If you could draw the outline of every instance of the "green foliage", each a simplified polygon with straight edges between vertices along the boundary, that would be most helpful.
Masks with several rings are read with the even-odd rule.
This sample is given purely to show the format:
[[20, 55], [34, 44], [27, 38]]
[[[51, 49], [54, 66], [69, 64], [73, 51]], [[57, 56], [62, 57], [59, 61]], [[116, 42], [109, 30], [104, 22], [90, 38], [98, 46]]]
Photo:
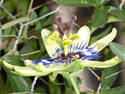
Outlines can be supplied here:
[[54, 84], [56, 83], [50, 81], [49, 85], [50, 83], [50, 94], [61, 94], [61, 90], [58, 84]]
[[[28, 84], [25, 79], [25, 78], [22, 77], [18, 75], [12, 73], [11, 70], [5, 68], [6, 71], [8, 75], [8, 79], [9, 79], [11, 84], [13, 88], [13, 92], [30, 92], [30, 89]], [[10, 55], [12, 56], [7, 57], [7, 61], [11, 64], [19, 65], [23, 65], [23, 63], [20, 56]]]
[[106, 12], [107, 11], [106, 8], [101, 6], [100, 8], [100, 6], [96, 8], [93, 16], [92, 25], [94, 27], [100, 27], [106, 24], [107, 20], [108, 20], [108, 16]]
[[[101, 82], [102, 86], [101, 91], [102, 89], [102, 92], [106, 90], [110, 89], [113, 84], [113, 83], [115, 80], [117, 76], [117, 75], [111, 77], [108, 77], [108, 76], [118, 71], [118, 66], [115, 66], [115, 67], [107, 69], [104, 70], [103, 73]], [[107, 76], [108, 78], [106, 78]]]
[[109, 1], [110, 0], [100, 0], [102, 1], [98, 0], [53, 0], [59, 4], [67, 6], [81, 6], [86, 7], [93, 6], [97, 6], [102, 5]]
[[118, 87], [112, 88], [112, 86], [117, 77], [117, 75], [116, 75], [111, 76], [111, 74], [116, 73], [118, 70], [119, 69], [118, 66], [113, 67], [108, 69], [105, 69], [103, 72], [101, 83], [102, 84], [101, 89], [101, 94], [124, 94], [125, 92], [125, 88], [124, 90], [125, 86], [123, 85]]
[[125, 52], [125, 47], [119, 44], [115, 43], [111, 42], [113, 43], [110, 43], [110, 47], [112, 51], [115, 55], [119, 56], [119, 58], [121, 58], [124, 62], [125, 60], [125, 54], [124, 56]]
[[[81, 61], [77, 60], [69, 64], [64, 64], [48, 66], [43, 66], [42, 63], [37, 65], [33, 65], [32, 60], [39, 60], [44, 57], [52, 56], [55, 51], [55, 49], [60, 47], [60, 44], [63, 44], [65, 53], [65, 56], [68, 51], [67, 45], [71, 44], [75, 41], [76, 42], [81, 40], [78, 39], [86, 40], [85, 42], [89, 41], [90, 37], [89, 38], [90, 33], [93, 34], [100, 27], [102, 32], [98, 33], [100, 34], [95, 34], [90, 41], [90, 44], [96, 42], [92, 47], [96, 51], [100, 51], [112, 41], [116, 35], [117, 30], [113, 28], [113, 31], [110, 33], [112, 25], [108, 26], [110, 24], [116, 22], [123, 22], [124, 24], [125, 18], [125, 6], [123, 6], [121, 10], [117, 7], [111, 6], [108, 2], [112, 0], [52, 0], [58, 4], [71, 7], [86, 7], [89, 11], [91, 6], [92, 10], [93, 8], [93, 12], [90, 11], [92, 16], [86, 23], [90, 27], [84, 26], [78, 31], [78, 34], [69, 34], [69, 36], [63, 36], [59, 35], [59, 32], [54, 32], [44, 28], [51, 28], [54, 22], [55, 14], [50, 15], [28, 25], [23, 27], [22, 34], [18, 36], [21, 24], [25, 24], [45, 15], [51, 11], [51, 5], [47, 5], [48, 1], [44, 0], [40, 0], [38, 3], [38, 0], [4, 0], [3, 4], [0, 8], [0, 51], [1, 49], [0, 56], [1, 54], [0, 61], [0, 94], [17, 93], [23, 93], [27, 94], [31, 93], [32, 77], [21, 77], [24, 76], [46, 76], [50, 79], [45, 79], [45, 81], [41, 80], [35, 85], [34, 94], [63, 94], [61, 93], [69, 94], [73, 94], [75, 90], [76, 94], [92, 94], [91, 92], [85, 93], [87, 92], [79, 92], [77, 88], [81, 88], [82, 84], [82, 79], [73, 77], [78, 73], [83, 71], [84, 67], [105, 68], [102, 74], [101, 78], [101, 87], [100, 94], [125, 94], [125, 85], [122, 85], [114, 87], [114, 84], [117, 78], [117, 75], [113, 75], [119, 70], [119, 66], [112, 67], [113, 66], [121, 62], [121, 60], [125, 62], [125, 47], [117, 43], [112, 42], [109, 46], [108, 50], [104, 50], [104, 61], [86, 60]], [[65, 78], [61, 78], [63, 86], [59, 84], [60, 79], [56, 79], [59, 74]], [[15, 41], [19, 41], [17, 44], [17, 48], [14, 52]], [[116, 0], [116, 1], [119, 6], [122, 0]], [[25, 61], [27, 58], [30, 62], [26, 63]], [[33, 3], [30, 10], [29, 5]], [[36, 5], [40, 5], [35, 10]], [[113, 54], [117, 56], [113, 58], [112, 57]], [[42, 83], [47, 83], [47, 86], [46, 86]], [[106, 58], [111, 58], [113, 59], [108, 60]], [[14, 15], [12, 18], [10, 14]], [[17, 20], [21, 18], [24, 20]], [[7, 62], [6, 64], [2, 62]], [[26, 17], [26, 20], [23, 18]], [[118, 31], [121, 33], [121, 30]], [[113, 52], [112, 55], [111, 50]], [[9, 55], [5, 54], [9, 53]], [[106, 68], [110, 67], [112, 68]], [[62, 90], [63, 87], [63, 92]]]
[[[0, 37], [2, 35], [2, 31], [1, 22], [0, 25]], [[2, 38], [0, 38], [0, 49], [1, 51], [2, 42]]]
[[13, 88], [14, 88], [14, 92], [30, 92], [30, 89], [27, 82], [26, 81], [23, 77], [13, 74], [8, 72], [8, 77], [11, 83]]

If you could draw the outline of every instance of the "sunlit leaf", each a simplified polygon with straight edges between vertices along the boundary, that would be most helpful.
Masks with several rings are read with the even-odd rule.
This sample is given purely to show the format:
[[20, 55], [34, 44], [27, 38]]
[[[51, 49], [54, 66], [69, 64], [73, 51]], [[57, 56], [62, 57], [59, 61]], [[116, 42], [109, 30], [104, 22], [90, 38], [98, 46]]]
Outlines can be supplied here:
[[110, 42], [110, 47], [112, 51], [115, 55], [120, 56], [118, 57], [124, 61], [125, 61], [125, 47], [119, 44], [112, 42], [111, 44]]

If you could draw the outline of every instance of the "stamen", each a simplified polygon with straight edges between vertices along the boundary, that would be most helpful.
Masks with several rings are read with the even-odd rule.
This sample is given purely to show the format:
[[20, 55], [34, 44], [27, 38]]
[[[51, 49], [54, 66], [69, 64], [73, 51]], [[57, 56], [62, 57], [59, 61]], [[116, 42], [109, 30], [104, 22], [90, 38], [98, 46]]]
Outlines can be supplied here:
[[77, 18], [74, 14], [72, 17], [72, 20], [71, 20], [69, 28], [66, 34], [67, 35], [70, 33], [72, 26], [75, 20], [77, 20]]
[[53, 26], [54, 30], [58, 30], [58, 26], [55, 24], [53, 24]]
[[60, 15], [57, 19], [58, 23], [59, 21], [60, 27], [58, 27], [59, 30], [62, 35], [64, 35], [63, 29], [62, 18]]

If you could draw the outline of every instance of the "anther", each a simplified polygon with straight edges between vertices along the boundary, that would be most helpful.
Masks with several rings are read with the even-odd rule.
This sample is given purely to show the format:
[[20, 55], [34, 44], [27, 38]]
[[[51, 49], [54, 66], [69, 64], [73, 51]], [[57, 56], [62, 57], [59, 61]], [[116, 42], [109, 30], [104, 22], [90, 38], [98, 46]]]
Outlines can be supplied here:
[[72, 24], [73, 24], [76, 19], [77, 21], [77, 17], [74, 15], [73, 15], [71, 20], [69, 28], [66, 34], [67, 35], [71, 32]]
[[97, 77], [98, 80], [101, 81], [101, 77]]
[[59, 27], [55, 24], [53, 24], [53, 27], [56, 31], [58, 28]]

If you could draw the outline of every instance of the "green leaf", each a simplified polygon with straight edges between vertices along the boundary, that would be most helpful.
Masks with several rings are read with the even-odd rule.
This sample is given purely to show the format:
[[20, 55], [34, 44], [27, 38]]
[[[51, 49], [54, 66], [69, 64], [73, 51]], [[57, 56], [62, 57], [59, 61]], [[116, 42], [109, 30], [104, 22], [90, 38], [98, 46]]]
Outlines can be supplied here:
[[[8, 35], [12, 36], [10, 35], [16, 35], [16, 32], [14, 28], [12, 27], [7, 27], [9, 28], [5, 29], [2, 35], [4, 36], [5, 34], [5, 36], [7, 35], [10, 36]], [[7, 40], [9, 38], [7, 37], [3, 37], [3, 40]]]
[[109, 1], [111, 0], [97, 0], [99, 3], [99, 5], [103, 5]]
[[[38, 32], [38, 29], [40, 34], [40, 31], [42, 28], [47, 26], [53, 23], [54, 15], [50, 15], [52, 16], [46, 17], [45, 18], [38, 21], [37, 20], [37, 24], [36, 22], [35, 25], [36, 27], [35, 28]], [[49, 12], [49, 8], [46, 6], [41, 9], [43, 10], [41, 10], [39, 15], [42, 16], [48, 13]]]
[[79, 78], [81, 77], [76, 77], [76, 82], [79, 89], [81, 88], [82, 84], [82, 79]]
[[[21, 0], [21, 3], [18, 4], [17, 9], [18, 13], [20, 13], [26, 11], [27, 11], [29, 4], [29, 0]], [[26, 15], [25, 13], [23, 16]]]
[[[2, 76], [2, 73], [0, 73], [0, 94], [6, 94], [7, 94], [6, 90], [4, 80]], [[6, 92], [6, 93], [5, 93], [5, 92]]]
[[21, 66], [24, 65], [22, 59], [21, 61], [21, 57], [19, 56], [13, 55], [11, 55], [7, 57], [6, 60], [6, 61], [10, 63], [10, 64], [17, 65]]
[[[39, 14], [39, 16], [42, 16], [48, 13], [49, 11], [49, 7], [48, 6], [44, 6], [41, 10]], [[45, 17], [44, 19], [41, 19], [40, 21], [43, 25], [44, 20], [45, 22]]]
[[35, 94], [47, 94], [47, 92], [45, 88], [40, 87], [36, 87], [35, 90]]
[[107, 90], [106, 90], [102, 93], [100, 94], [125, 94], [125, 85], [121, 86]]
[[97, 7], [94, 13], [94, 15], [92, 21], [92, 26], [95, 27], [102, 27], [100, 26], [105, 25], [108, 19], [108, 18], [106, 11], [108, 10], [103, 7]]
[[53, 0], [59, 4], [67, 6], [81, 6], [85, 7], [92, 6], [96, 6], [104, 4], [110, 0]]
[[125, 21], [125, 17], [124, 14], [125, 16], [125, 11], [123, 10], [121, 10], [117, 8], [109, 6], [101, 6], [104, 10], [102, 11], [104, 11], [108, 14], [114, 15], [116, 17], [120, 19], [124, 19]]
[[[35, 11], [31, 11], [31, 21], [37, 18], [38, 17], [36, 12]], [[36, 23], [37, 25], [37, 22], [33, 23], [29, 25], [32, 26]]]
[[[24, 54], [32, 52], [37, 50], [37, 45], [38, 47], [37, 42], [36, 40], [25, 40], [24, 43], [24, 45], [20, 52], [22, 54]], [[36, 60], [36, 56], [38, 58], [40, 58], [35, 55], [37, 54], [33, 55], [30, 55], [22, 57], [25, 59], [30, 59], [28, 58], [33, 59], [35, 58]]]
[[[6, 70], [6, 71], [8, 75], [8, 77], [13, 87], [15, 93], [16, 92], [25, 92], [23, 91], [27, 92], [25, 91], [30, 91], [30, 89], [27, 82], [26, 82], [24, 78], [18, 75], [13, 74], [10, 70], [10, 69], [3, 68]], [[23, 65], [23, 63], [20, 56], [10, 55], [12, 56], [8, 56], [6, 60], [7, 62], [8, 60], [9, 64], [18, 65]]]
[[113, 83], [116, 79], [117, 75], [109, 77], [107, 77], [114, 73], [118, 71], [118, 66], [116, 66], [114, 67], [105, 69], [103, 72], [102, 77], [101, 83], [102, 85], [101, 90], [102, 94], [103, 94], [103, 91], [106, 90], [110, 89]]
[[8, 71], [8, 76], [11, 83], [13, 87], [15, 92], [26, 92], [30, 91], [30, 89], [27, 82], [26, 81], [23, 77], [13, 74], [9, 72]]
[[51, 24], [52, 24], [54, 17], [54, 15], [53, 15], [49, 16], [49, 18], [45, 21], [43, 22], [42, 27], [42, 28]]
[[65, 90], [65, 94], [73, 94], [73, 92], [72, 88], [67, 86], [66, 84], [65, 87], [66, 85]]
[[49, 85], [50, 87], [49, 86], [50, 94], [61, 94], [60, 86], [55, 84], [53, 83], [55, 82], [50, 81]]
[[[2, 35], [2, 27], [0, 22], [0, 36]], [[0, 49], [1, 51], [2, 41], [2, 37], [0, 37], [0, 45]]]
[[40, 35], [40, 32], [42, 28], [41, 26], [42, 26], [41, 22], [39, 21], [38, 20], [36, 24], [35, 22], [35, 29]]
[[116, 43], [112, 42], [111, 41], [110, 45], [109, 45], [113, 53], [118, 56], [118, 57], [124, 61], [125, 61], [125, 47]]
[[82, 71], [83, 69], [83, 64], [82, 66], [81, 61], [77, 60], [78, 61], [75, 61], [68, 65], [63, 71], [71, 73], [75, 73], [79, 71]]
[[39, 16], [42, 16], [49, 12], [49, 7], [48, 6], [44, 6], [41, 10], [39, 14]]
[[[106, 14], [110, 14], [114, 16], [117, 17], [115, 20], [122, 19], [125, 20], [125, 16], [124, 15], [125, 15], [125, 13], [124, 10], [120, 10], [120, 9], [114, 7], [111, 7], [111, 6], [100, 6], [96, 8], [96, 11], [95, 11], [96, 15], [94, 14], [95, 17], [97, 15], [98, 16], [100, 17], [100, 20], [104, 20], [104, 21], [108, 19], [104, 18], [103, 17], [106, 17]], [[102, 16], [102, 19], [101, 18], [100, 16]], [[100, 23], [103, 22], [101, 21]], [[113, 20], [114, 20], [114, 17]], [[119, 18], [117, 19], [117, 18]], [[97, 12], [96, 11], [97, 11]], [[99, 18], [98, 18], [99, 19]], [[96, 19], [95, 20], [96, 20]], [[93, 24], [94, 24], [94, 23]]]
[[[5, 9], [6, 9], [11, 13], [15, 10], [17, 6], [18, 0], [9, 0], [5, 2], [4, 1], [3, 5]], [[2, 10], [0, 10], [0, 15], [1, 13], [0, 19], [2, 19], [8, 16], [7, 13]]]
[[125, 17], [124, 14], [125, 16], [125, 11], [123, 10], [118, 9], [118, 8], [106, 6], [109, 7], [108, 13], [113, 15], [119, 18], [120, 19], [124, 19], [125, 21]]
[[[35, 23], [35, 27], [36, 31], [40, 32], [39, 33], [39, 35], [41, 31], [40, 31], [42, 28], [43, 26], [44, 28], [43, 23], [49, 23], [53, 21], [51, 20], [50, 22], [46, 22], [47, 18], [46, 16], [45, 18], [40, 20]], [[48, 13], [49, 11], [49, 10], [48, 6], [44, 6], [41, 10], [39, 14], [39, 16], [42, 16]], [[48, 19], [49, 19], [49, 18], [48, 17]]]

